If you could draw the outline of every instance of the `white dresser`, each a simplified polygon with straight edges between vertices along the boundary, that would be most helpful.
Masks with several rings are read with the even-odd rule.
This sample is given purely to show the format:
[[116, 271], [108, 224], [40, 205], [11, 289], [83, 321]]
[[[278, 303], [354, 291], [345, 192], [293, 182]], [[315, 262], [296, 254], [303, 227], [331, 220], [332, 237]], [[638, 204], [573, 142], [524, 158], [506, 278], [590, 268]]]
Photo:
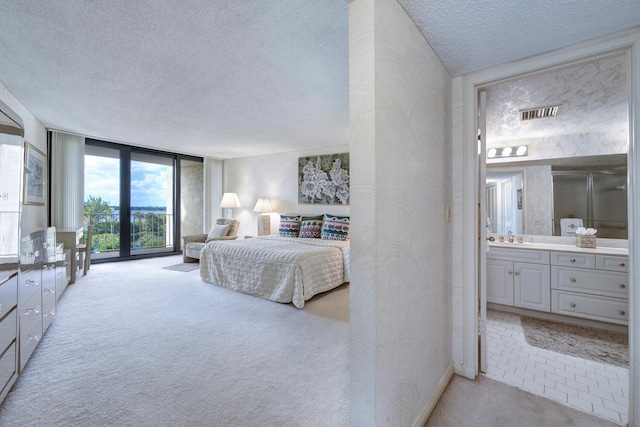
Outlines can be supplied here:
[[500, 305], [563, 315], [622, 325], [628, 325], [628, 259], [624, 250], [575, 248], [565, 245], [530, 245], [509, 244], [511, 245], [491, 246], [487, 256], [487, 302]]

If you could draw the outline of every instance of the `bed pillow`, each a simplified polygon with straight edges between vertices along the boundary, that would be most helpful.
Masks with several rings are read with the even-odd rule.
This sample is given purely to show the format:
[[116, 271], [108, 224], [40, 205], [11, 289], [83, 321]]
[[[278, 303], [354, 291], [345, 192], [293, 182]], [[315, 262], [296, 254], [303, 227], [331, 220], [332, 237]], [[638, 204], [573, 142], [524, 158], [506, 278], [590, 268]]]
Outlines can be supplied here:
[[350, 217], [348, 216], [338, 216], [329, 214], [325, 214], [322, 229], [321, 238], [327, 240], [336, 240], [345, 241], [349, 239]]
[[208, 242], [215, 239], [226, 236], [229, 230], [230, 226], [229, 224], [224, 225], [218, 224], [217, 224], [213, 226], [204, 242]]
[[323, 222], [324, 215], [320, 215], [318, 216], [306, 216], [302, 217], [300, 225], [299, 236], [301, 238], [321, 238]]
[[298, 237], [299, 233], [301, 216], [297, 215], [280, 215], [280, 222], [278, 235], [285, 237]]

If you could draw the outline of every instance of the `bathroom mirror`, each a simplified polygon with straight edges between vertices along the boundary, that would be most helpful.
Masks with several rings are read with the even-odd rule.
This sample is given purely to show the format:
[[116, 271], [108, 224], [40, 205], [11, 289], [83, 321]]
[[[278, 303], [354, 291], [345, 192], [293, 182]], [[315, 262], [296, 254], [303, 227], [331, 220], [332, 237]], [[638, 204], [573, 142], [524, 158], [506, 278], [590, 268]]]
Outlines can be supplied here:
[[571, 236], [574, 229], [571, 225], [597, 228], [599, 238], [627, 239], [627, 155], [610, 155], [608, 156], [593, 156], [589, 158], [555, 159], [546, 161], [524, 162], [487, 167], [486, 200], [488, 222], [487, 227], [488, 232], [505, 234], [511, 231], [516, 234], [555, 236]]
[[627, 239], [627, 164], [629, 109], [626, 69], [626, 57], [621, 53], [562, 68], [499, 82], [481, 89], [486, 92], [487, 200], [488, 232], [552, 236], [567, 236], [580, 224], [598, 229], [598, 238]]

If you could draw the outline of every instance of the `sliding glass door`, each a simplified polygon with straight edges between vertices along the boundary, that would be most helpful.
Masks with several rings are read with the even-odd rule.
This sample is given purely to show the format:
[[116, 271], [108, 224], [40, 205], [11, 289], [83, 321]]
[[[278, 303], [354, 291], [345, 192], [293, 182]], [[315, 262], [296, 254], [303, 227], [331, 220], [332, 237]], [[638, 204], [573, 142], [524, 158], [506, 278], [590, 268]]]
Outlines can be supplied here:
[[132, 152], [130, 166], [130, 246], [131, 254], [166, 252], [173, 252], [175, 239], [174, 214], [174, 166], [175, 158], [146, 153]]
[[183, 164], [201, 163], [203, 159], [143, 149], [100, 141], [87, 139], [85, 143], [85, 222], [94, 223], [92, 257], [94, 261], [124, 259], [175, 253], [179, 252], [180, 220], [180, 193], [175, 190], [180, 187], [180, 169]]

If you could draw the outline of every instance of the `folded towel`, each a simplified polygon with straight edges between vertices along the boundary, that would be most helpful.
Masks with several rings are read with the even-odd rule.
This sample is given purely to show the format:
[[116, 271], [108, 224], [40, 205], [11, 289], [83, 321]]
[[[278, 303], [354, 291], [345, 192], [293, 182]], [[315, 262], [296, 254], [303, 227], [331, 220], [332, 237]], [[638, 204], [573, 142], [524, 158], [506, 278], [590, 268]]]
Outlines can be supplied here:
[[562, 218], [560, 221], [561, 232], [561, 236], [568, 236], [570, 237], [575, 236], [576, 229], [583, 226], [583, 220], [578, 218]]

